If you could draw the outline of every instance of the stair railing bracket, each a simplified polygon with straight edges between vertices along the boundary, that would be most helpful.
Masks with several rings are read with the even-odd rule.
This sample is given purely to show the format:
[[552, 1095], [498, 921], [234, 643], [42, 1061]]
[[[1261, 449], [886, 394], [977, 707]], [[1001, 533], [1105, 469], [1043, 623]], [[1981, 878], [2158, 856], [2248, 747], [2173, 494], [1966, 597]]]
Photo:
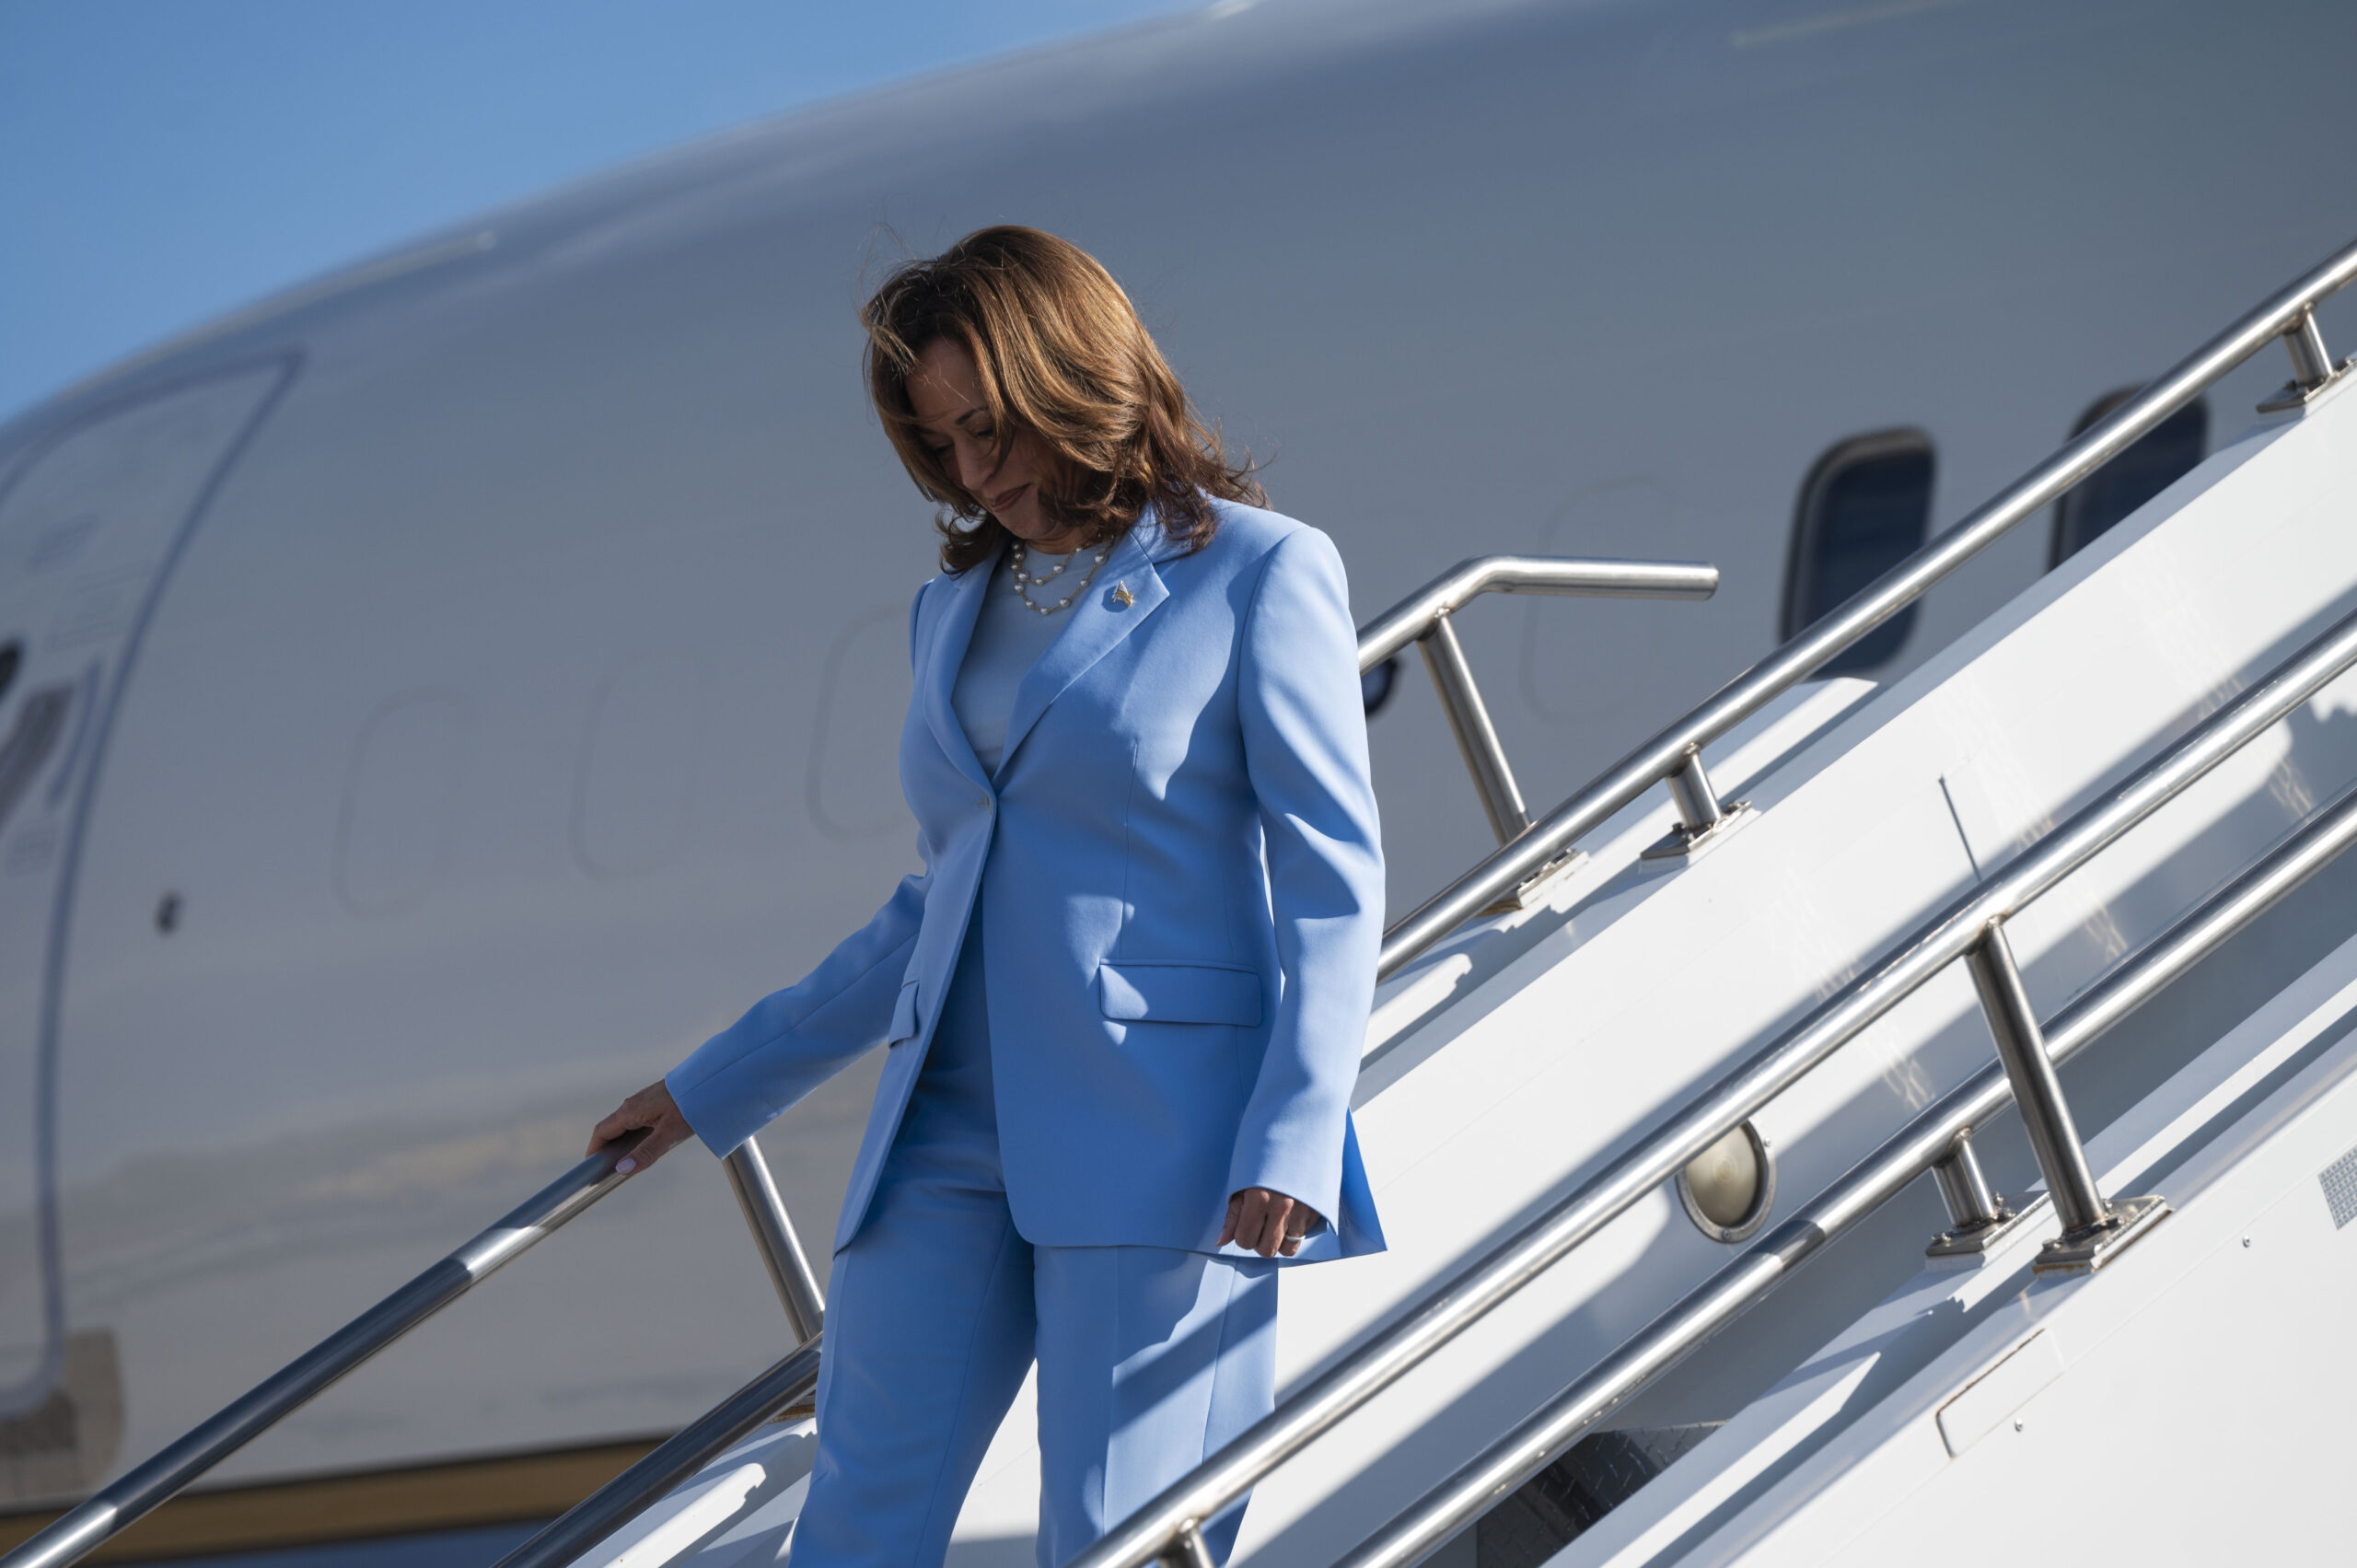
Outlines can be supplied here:
[[1515, 886], [1511, 892], [1484, 910], [1484, 915], [1512, 914], [1534, 908], [1550, 899], [1558, 880], [1591, 863], [1591, 856], [1583, 849], [1573, 845], [1563, 851]]
[[1759, 815], [1747, 800], [1727, 803], [1720, 819], [1705, 827], [1695, 829], [1681, 823], [1640, 853], [1640, 861], [1665, 869], [1691, 863], [1724, 842]]
[[2144, 1195], [2110, 1200], [2105, 1221], [2049, 1239], [2033, 1263], [2037, 1274], [2087, 1274], [2100, 1270], [2171, 1213], [2170, 1206], [2158, 1195]]
[[2281, 334], [2293, 366], [2292, 379], [2258, 407], [2258, 413], [2267, 414], [2300, 410], [2357, 366], [2357, 355], [2334, 366], [2310, 305]]
[[1698, 743], [1687, 746], [1680, 765], [1664, 779], [1678, 810], [1678, 821], [1669, 833], [1640, 853], [1640, 862], [1689, 864], [1726, 839], [1758, 814], [1747, 801], [1722, 803], [1711, 781]]
[[2028, 1211], [2012, 1206], [1989, 1185], [1975, 1152], [1970, 1127], [1956, 1132], [1946, 1154], [1933, 1165], [1932, 1172], [1950, 1216], [1950, 1227], [1937, 1235], [1924, 1251], [1929, 1259], [1980, 1259], [2002, 1238], [2016, 1231]]
[[1163, 1557], [1158, 1560], [1165, 1568], [1215, 1568], [1214, 1561], [1197, 1520], [1190, 1518], [1181, 1522]]

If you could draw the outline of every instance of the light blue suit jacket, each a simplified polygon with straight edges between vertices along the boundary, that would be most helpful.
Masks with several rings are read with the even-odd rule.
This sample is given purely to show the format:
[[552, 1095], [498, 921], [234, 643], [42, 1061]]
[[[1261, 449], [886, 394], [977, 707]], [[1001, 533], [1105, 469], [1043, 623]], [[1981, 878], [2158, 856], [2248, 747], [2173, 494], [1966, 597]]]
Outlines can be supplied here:
[[927, 582], [911, 609], [912, 703], [901, 736], [900, 775], [925, 867], [804, 980], [766, 998], [668, 1075], [672, 1094], [703, 1143], [724, 1155], [861, 1053], [882, 1042], [889, 1051], [835, 1240], [839, 1249], [857, 1234], [933, 1034], [970, 918], [986, 921], [985, 971], [1003, 1166], [1014, 1223], [1035, 1245], [1213, 1248], [1230, 1192], [1257, 1184], [1294, 1196], [1332, 1222], [1303, 1249], [1299, 1262], [1382, 1249], [1383, 1239], [1347, 1111], [1374, 989], [1385, 885], [1353, 624], [1340, 555], [1321, 532], [1267, 511], [1223, 503], [1213, 540], [1191, 555], [1168, 541], [1150, 514], [1119, 544], [1017, 691], [999, 770], [986, 775], [951, 708], [952, 691], [993, 573], [989, 563]]

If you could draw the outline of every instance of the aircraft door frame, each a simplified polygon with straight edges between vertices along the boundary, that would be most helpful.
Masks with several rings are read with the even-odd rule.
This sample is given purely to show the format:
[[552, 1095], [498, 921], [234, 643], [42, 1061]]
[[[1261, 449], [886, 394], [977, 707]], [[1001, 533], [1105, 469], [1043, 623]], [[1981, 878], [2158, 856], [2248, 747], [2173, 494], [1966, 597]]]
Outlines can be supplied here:
[[14, 1169], [0, 1168], [0, 1422], [26, 1414], [50, 1398], [65, 1368], [67, 1341], [58, 1198], [59, 1031], [78, 866], [109, 738], [156, 609], [221, 486], [300, 370], [300, 354], [287, 352], [244, 359], [124, 392], [35, 437], [0, 482], [0, 642], [18, 645], [19, 663], [0, 706], [0, 1104], [29, 1107], [2, 1121], [22, 1151]]

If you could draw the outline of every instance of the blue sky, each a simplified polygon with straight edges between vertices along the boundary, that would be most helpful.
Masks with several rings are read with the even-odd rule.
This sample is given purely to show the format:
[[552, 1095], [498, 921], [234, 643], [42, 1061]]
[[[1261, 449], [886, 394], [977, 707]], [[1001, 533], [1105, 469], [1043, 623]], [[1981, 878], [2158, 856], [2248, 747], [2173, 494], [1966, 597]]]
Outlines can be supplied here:
[[907, 76], [1192, 7], [1191, 0], [0, 0], [0, 420], [126, 354], [301, 280], [434, 226], [646, 152], [817, 100]]

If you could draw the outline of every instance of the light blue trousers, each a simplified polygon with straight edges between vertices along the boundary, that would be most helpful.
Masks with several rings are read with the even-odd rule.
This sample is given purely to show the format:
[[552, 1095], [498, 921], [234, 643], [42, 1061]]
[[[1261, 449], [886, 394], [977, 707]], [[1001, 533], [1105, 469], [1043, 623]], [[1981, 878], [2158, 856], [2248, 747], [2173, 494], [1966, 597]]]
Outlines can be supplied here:
[[[1038, 1559], [1041, 1568], [1063, 1562], [1273, 1408], [1277, 1270], [1272, 1262], [1148, 1247], [1036, 1248], [1013, 1225], [1000, 1165], [978, 922], [966, 942], [941, 1022], [861, 1230], [834, 1260], [817, 1407], [819, 1446], [808, 1494], [791, 1543], [792, 1568], [939, 1568], [963, 1500], [987, 1448], [1036, 1356], [1041, 1479]], [[1225, 1562], [1242, 1518], [1240, 1502], [1204, 1532], [1216, 1561]]]

